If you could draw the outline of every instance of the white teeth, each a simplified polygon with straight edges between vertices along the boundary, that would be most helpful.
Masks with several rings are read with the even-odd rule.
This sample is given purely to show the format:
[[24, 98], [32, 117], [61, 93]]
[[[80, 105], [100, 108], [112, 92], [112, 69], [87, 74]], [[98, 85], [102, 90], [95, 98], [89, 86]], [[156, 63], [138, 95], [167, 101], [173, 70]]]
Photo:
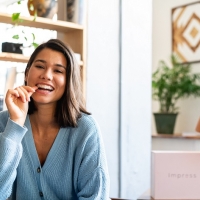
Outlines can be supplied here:
[[54, 89], [50, 86], [49, 85], [37, 84], [37, 87], [40, 88], [48, 90], [52, 90]]

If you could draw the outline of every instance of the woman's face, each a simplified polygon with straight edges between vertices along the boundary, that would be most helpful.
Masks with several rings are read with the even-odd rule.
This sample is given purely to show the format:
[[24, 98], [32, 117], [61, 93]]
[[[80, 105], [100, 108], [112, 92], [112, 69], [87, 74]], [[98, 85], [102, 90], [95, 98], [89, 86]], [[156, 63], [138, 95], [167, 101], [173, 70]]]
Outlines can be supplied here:
[[26, 75], [25, 80], [26, 81], [28, 86], [37, 86], [38, 88], [34, 94], [33, 93], [32, 97], [37, 105], [40, 104], [50, 104], [48, 103], [56, 104], [56, 103], [62, 96], [65, 90], [66, 80], [66, 70], [67, 62], [65, 56], [60, 52], [47, 48], [46, 48], [41, 51], [38, 54], [32, 64]]

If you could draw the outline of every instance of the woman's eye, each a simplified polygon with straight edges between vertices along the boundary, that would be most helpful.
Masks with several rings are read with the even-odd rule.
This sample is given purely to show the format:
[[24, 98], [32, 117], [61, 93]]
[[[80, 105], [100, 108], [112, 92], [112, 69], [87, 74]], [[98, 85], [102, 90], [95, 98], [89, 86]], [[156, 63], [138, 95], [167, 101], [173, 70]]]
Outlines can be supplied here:
[[37, 65], [35, 66], [38, 68], [45, 68], [43, 66]]
[[55, 70], [55, 72], [60, 73], [64, 73], [60, 70]]

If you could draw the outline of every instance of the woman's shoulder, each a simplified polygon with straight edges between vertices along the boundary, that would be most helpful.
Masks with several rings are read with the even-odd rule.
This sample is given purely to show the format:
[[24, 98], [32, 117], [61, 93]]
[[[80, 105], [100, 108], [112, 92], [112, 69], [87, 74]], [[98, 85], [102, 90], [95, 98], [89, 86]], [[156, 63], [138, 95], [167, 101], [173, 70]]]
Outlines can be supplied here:
[[98, 127], [98, 125], [94, 117], [90, 114], [91, 115], [83, 113], [82, 112], [81, 116], [78, 121], [78, 126], [84, 126], [96, 128]]
[[80, 118], [78, 119], [78, 123], [77, 128], [74, 129], [75, 132], [81, 132], [81, 134], [86, 135], [94, 134], [95, 135], [100, 133], [100, 129], [98, 124], [94, 117], [91, 115], [87, 115], [89, 114], [82, 113]]

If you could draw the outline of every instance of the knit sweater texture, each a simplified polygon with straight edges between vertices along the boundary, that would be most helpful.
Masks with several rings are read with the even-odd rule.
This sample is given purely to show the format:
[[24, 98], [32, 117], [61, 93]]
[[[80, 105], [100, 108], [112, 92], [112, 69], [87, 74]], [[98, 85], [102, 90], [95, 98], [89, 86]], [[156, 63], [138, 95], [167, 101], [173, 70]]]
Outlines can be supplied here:
[[24, 127], [17, 124], [10, 119], [7, 111], [0, 112], [0, 200], [4, 200], [8, 199], [15, 200], [86, 200], [105, 200], [109, 199], [109, 178], [104, 148], [99, 128], [97, 124], [91, 115], [82, 114], [82, 116], [78, 121], [78, 127], [74, 128], [70, 127], [60, 129], [56, 138], [48, 154], [43, 166], [41, 166], [36, 149], [32, 133], [30, 121], [28, 114], [27, 116]]

